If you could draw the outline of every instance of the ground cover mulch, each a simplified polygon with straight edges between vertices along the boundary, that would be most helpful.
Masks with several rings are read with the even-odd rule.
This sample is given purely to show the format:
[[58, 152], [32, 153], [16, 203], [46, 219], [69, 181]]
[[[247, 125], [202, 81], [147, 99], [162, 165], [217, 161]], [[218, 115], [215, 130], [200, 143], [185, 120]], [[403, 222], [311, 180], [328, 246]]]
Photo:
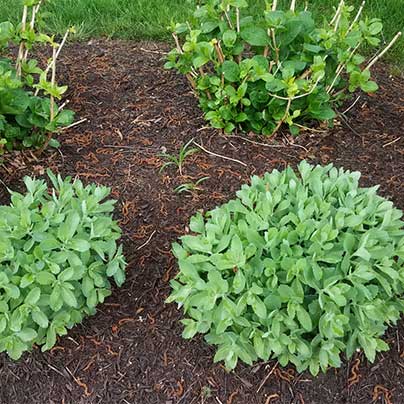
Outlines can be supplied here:
[[[334, 128], [305, 134], [294, 140], [280, 135], [266, 146], [255, 144], [256, 138], [225, 137], [213, 129], [207, 128], [195, 99], [183, 78], [162, 68], [167, 45], [98, 40], [67, 47], [61, 62], [61, 81], [69, 84], [70, 106], [85, 122], [61, 134], [61, 151], [49, 151], [39, 160], [26, 153], [12, 155], [0, 170], [0, 202], [9, 202], [5, 186], [18, 190], [23, 189], [21, 178], [26, 174], [42, 175], [47, 167], [66, 175], [78, 176], [86, 182], [91, 181], [111, 186], [113, 196], [118, 200], [116, 215], [123, 229], [123, 242], [128, 263], [126, 283], [100, 307], [98, 313], [70, 331], [50, 352], [42, 353], [37, 348], [18, 362], [10, 361], [5, 354], [0, 354], [0, 404], [57, 403], [216, 404], [268, 404], [272, 403], [325, 404], [404, 403], [404, 322], [390, 329], [386, 337], [391, 347], [390, 352], [379, 354], [375, 363], [369, 364], [360, 352], [338, 370], [332, 370], [313, 379], [308, 373], [297, 374], [293, 368], [279, 368], [274, 361], [249, 367], [240, 364], [234, 372], [228, 374], [220, 364], [212, 364], [214, 349], [206, 345], [201, 337], [188, 342], [181, 338], [180, 312], [175, 305], [163, 305], [170, 291], [169, 282], [178, 269], [170, 252], [170, 243], [186, 232], [189, 219], [198, 209], [209, 209], [230, 199], [251, 175], [295, 165], [303, 159], [320, 164], [330, 163], [363, 172], [362, 185], [381, 184], [380, 193], [394, 201], [397, 207], [404, 209], [404, 78], [390, 76], [388, 68], [382, 66], [375, 75], [382, 89], [374, 96], [364, 95]], [[163, 161], [157, 155], [163, 151], [174, 153], [191, 137], [209, 151], [237, 160], [232, 162], [201, 151], [187, 160], [182, 177], [173, 167], [158, 173]], [[201, 186], [202, 190], [191, 194], [177, 194], [172, 191], [177, 185], [209, 176]]]

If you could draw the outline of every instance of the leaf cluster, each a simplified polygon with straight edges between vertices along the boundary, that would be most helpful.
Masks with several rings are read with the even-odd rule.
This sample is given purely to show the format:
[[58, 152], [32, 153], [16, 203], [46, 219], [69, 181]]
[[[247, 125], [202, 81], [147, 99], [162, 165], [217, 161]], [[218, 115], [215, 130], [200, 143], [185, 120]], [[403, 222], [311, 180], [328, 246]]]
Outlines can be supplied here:
[[[42, 69], [36, 59], [28, 59], [28, 53], [37, 45], [46, 45], [52, 48], [58, 48], [59, 46], [52, 37], [37, 31], [33, 21], [38, 17], [40, 2], [32, 0], [23, 2], [28, 15], [32, 9], [32, 23], [27, 22], [15, 25], [8, 21], [0, 23], [0, 153], [9, 150], [25, 148], [41, 148], [47, 141], [47, 134], [56, 132], [59, 128], [68, 126], [73, 122], [74, 116], [72, 111], [59, 108], [54, 99], [60, 99], [67, 90], [67, 86], [60, 86], [53, 80], [48, 77], [48, 69]], [[16, 60], [9, 56], [11, 46], [17, 47], [20, 51]], [[51, 139], [49, 144], [55, 147], [59, 145], [55, 139]]]
[[121, 286], [125, 278], [125, 262], [122, 252], [122, 247], [117, 245], [121, 232], [118, 225], [111, 217], [115, 201], [111, 200], [104, 201], [110, 193], [109, 188], [93, 185], [85, 186], [78, 180], [72, 182], [69, 177], [63, 180], [60, 176], [56, 177], [49, 170], [48, 175], [53, 185], [52, 194], [48, 193], [46, 182], [25, 177], [26, 194], [11, 192], [11, 204], [7, 206], [0, 206], [0, 352], [6, 351], [11, 358], [17, 359], [34, 345], [43, 345], [42, 350], [48, 350], [55, 345], [57, 336], [66, 334], [68, 329], [81, 322], [84, 317], [95, 313], [97, 304], [102, 302], [112, 293], [109, 278], [113, 278], [117, 285]]
[[360, 174], [329, 166], [314, 166], [302, 161], [296, 173], [290, 168], [280, 172], [276, 170], [261, 177], [253, 177], [250, 185], [244, 185], [237, 194], [237, 198], [203, 215], [199, 213], [191, 219], [189, 227], [194, 234], [183, 236], [180, 243], [173, 244], [173, 251], [178, 260], [180, 272], [171, 284], [173, 290], [167, 302], [177, 302], [185, 313], [183, 338], [191, 338], [198, 333], [204, 334], [207, 342], [218, 346], [214, 361], [224, 361], [227, 369], [234, 369], [239, 359], [250, 365], [258, 359], [266, 361], [272, 358], [277, 359], [281, 365], [294, 364], [299, 372], [309, 369], [313, 375], [330, 367], [340, 367], [342, 352], [349, 358], [358, 349], [363, 349], [367, 358], [373, 361], [377, 352], [387, 350], [388, 346], [381, 338], [388, 326], [396, 323], [404, 309], [404, 225], [401, 211], [393, 207], [393, 203], [377, 195], [377, 187], [361, 188], [358, 184]]
[[335, 116], [334, 110], [349, 93], [359, 89], [368, 92], [375, 92], [379, 86], [371, 79], [370, 71], [362, 66], [365, 58], [357, 52], [362, 45], [378, 46], [383, 25], [379, 19], [367, 19], [354, 18], [354, 8], [346, 5], [337, 10], [335, 17], [325, 18], [322, 24], [317, 24], [308, 10], [279, 10], [269, 4], [258, 17], [250, 15], [248, 2], [244, 0], [206, 0], [196, 9], [192, 22], [173, 24], [171, 28], [177, 45], [169, 54], [166, 68], [174, 69], [187, 76], [199, 98], [205, 117], [213, 127], [223, 129], [227, 133], [239, 130], [268, 135], [274, 134], [285, 123], [293, 134], [297, 134], [302, 125], [318, 121], [331, 121]]

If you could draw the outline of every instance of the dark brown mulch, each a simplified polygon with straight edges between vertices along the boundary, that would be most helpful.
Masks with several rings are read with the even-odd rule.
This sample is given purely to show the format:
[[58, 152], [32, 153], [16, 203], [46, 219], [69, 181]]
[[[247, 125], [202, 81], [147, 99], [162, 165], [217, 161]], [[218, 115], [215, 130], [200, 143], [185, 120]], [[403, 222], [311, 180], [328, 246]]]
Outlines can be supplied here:
[[[38, 161], [16, 154], [0, 172], [2, 181], [11, 188], [20, 189], [22, 175], [29, 174], [41, 175], [47, 166], [60, 172], [111, 186], [117, 202], [117, 215], [123, 227], [125, 251], [128, 262], [127, 282], [109, 298], [96, 315], [75, 328], [50, 352], [42, 354], [37, 350], [15, 363], [0, 354], [0, 403], [96, 403], [179, 404], [204, 403], [227, 404], [284, 403], [309, 404], [338, 403], [404, 403], [404, 323], [390, 330], [387, 336], [392, 351], [378, 355], [375, 364], [369, 364], [360, 353], [341, 368], [315, 378], [307, 374], [297, 375], [293, 369], [273, 369], [274, 362], [248, 367], [240, 364], [234, 373], [227, 374], [221, 365], [212, 363], [213, 350], [199, 338], [188, 342], [181, 338], [180, 313], [175, 306], [163, 303], [169, 292], [169, 280], [177, 270], [170, 252], [170, 243], [186, 231], [189, 218], [199, 209], [208, 209], [229, 199], [249, 176], [291, 164], [295, 166], [302, 159], [325, 164], [330, 163], [363, 172], [363, 185], [381, 184], [381, 193], [394, 201], [398, 207], [404, 208], [404, 115], [403, 98], [404, 80], [379, 70], [377, 77], [382, 89], [373, 97], [363, 96], [347, 115], [347, 121], [326, 132], [302, 135], [293, 146], [286, 144], [279, 135], [280, 148], [255, 145], [237, 137], [227, 138], [206, 127], [196, 101], [183, 78], [162, 69], [164, 45], [98, 41], [87, 44], [74, 44], [66, 50], [62, 63], [62, 81], [70, 83], [69, 98], [78, 118], [88, 118], [87, 122], [62, 134], [60, 152], [50, 152]], [[248, 167], [200, 152], [188, 159], [183, 178], [172, 168], [158, 174], [162, 162], [157, 155], [164, 149], [173, 152], [192, 137], [211, 151], [243, 161]], [[173, 193], [174, 186], [207, 176], [211, 178], [202, 184], [203, 191], [190, 195]], [[0, 200], [7, 201], [4, 185], [0, 183]], [[258, 393], [259, 386], [272, 369], [272, 373]], [[140, 248], [153, 235], [150, 242]]]

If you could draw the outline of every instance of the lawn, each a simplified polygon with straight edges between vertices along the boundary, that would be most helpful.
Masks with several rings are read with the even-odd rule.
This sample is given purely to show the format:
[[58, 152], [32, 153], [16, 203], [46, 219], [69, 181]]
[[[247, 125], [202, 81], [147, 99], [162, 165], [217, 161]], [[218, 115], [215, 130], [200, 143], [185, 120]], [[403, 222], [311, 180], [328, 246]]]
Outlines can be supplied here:
[[[193, 0], [59, 0], [47, 8], [51, 14], [47, 23], [51, 32], [63, 33], [69, 26], [74, 25], [77, 30], [77, 38], [85, 39], [96, 36], [129, 39], [153, 39], [165, 40], [170, 37], [166, 27], [173, 21], [183, 21], [191, 14]], [[386, 40], [391, 38], [399, 31], [404, 30], [404, 9], [402, 0], [368, 0], [366, 7], [366, 16], [381, 18], [384, 23], [384, 32]], [[338, 4], [338, 0], [310, 0], [311, 8], [319, 19], [326, 15]], [[16, 0], [0, 0], [0, 22], [11, 18], [17, 18], [20, 9], [15, 6]], [[392, 51], [388, 55], [389, 60], [400, 62], [404, 60], [404, 38], [402, 38]], [[256, 3], [253, 7], [257, 9], [265, 2], [261, 0], [249, 3]], [[363, 0], [349, 0], [352, 4], [358, 7]], [[280, 3], [288, 3], [284, 0]]]

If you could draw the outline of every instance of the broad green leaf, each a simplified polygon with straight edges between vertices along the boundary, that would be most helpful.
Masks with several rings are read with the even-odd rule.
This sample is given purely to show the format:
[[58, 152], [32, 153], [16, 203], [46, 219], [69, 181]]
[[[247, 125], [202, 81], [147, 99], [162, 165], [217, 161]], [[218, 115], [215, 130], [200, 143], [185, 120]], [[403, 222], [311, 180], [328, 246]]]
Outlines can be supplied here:
[[265, 29], [255, 26], [247, 26], [241, 30], [241, 35], [242, 39], [246, 41], [249, 44], [253, 46], [265, 47], [265, 46], [269, 45], [270, 40], [267, 32]]
[[230, 82], [237, 82], [240, 78], [240, 70], [239, 66], [236, 62], [232, 61], [225, 61], [222, 66], [222, 71], [226, 80]]
[[41, 289], [38, 287], [36, 287], [31, 290], [30, 291], [25, 298], [24, 303], [25, 301], [25, 304], [35, 305], [38, 301], [41, 295]]

